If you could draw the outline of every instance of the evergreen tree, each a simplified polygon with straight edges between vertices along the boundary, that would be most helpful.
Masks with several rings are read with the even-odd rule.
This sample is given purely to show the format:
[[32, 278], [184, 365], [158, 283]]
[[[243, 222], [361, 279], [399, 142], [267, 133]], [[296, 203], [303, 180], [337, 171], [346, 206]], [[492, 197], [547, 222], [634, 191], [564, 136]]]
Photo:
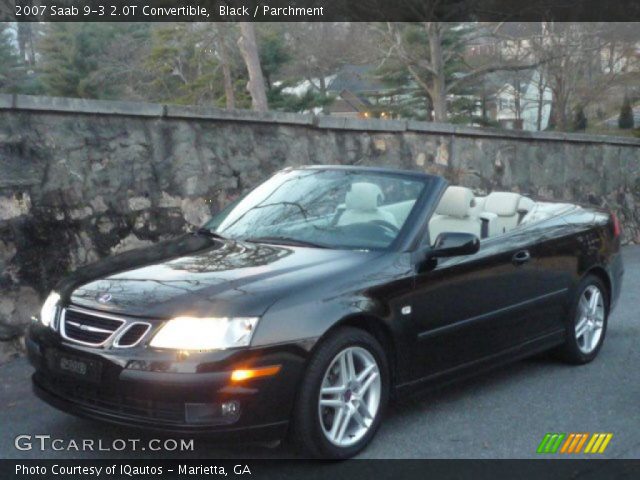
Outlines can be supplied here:
[[284, 66], [292, 59], [285, 41], [284, 32], [278, 23], [274, 26], [269, 24], [269, 28], [263, 26], [258, 31], [259, 52], [260, 62], [265, 80], [267, 91], [273, 87], [274, 79], [281, 71]]
[[[433, 107], [433, 102], [423, 85], [419, 85], [415, 80], [416, 72], [422, 78], [429, 78], [431, 74], [427, 69], [423, 69], [418, 65], [408, 65], [405, 61], [389, 58], [377, 72], [379, 78], [390, 87], [390, 93], [393, 97], [390, 107], [394, 117], [405, 117], [426, 120], [431, 118]], [[464, 38], [469, 35], [474, 27], [469, 24], [461, 23], [451, 24], [442, 33], [442, 48], [448, 52], [444, 68], [445, 81], [448, 82], [464, 74], [469, 68], [463, 54], [465, 45]], [[428, 33], [421, 25], [406, 23], [399, 31], [402, 37], [402, 42], [406, 49], [417, 57], [430, 58], [429, 42]], [[466, 106], [459, 112], [453, 112], [458, 122], [464, 122], [464, 117], [469, 115]], [[458, 94], [465, 94], [470, 87], [466, 86], [450, 93]]]
[[292, 60], [291, 47], [288, 43], [286, 26], [282, 24], [259, 24], [256, 30], [259, 49], [260, 63], [265, 81], [268, 104], [270, 109], [293, 112], [303, 112], [327, 106], [333, 101], [332, 97], [318, 91], [309, 90], [301, 95], [285, 92], [286, 87], [292, 87], [299, 79], [288, 79], [284, 72]]
[[387, 103], [386, 109], [393, 118], [410, 118], [418, 120], [428, 120], [431, 109], [431, 100], [424, 90], [416, 85], [407, 69], [400, 64], [393, 62], [388, 62], [377, 70], [376, 75], [387, 87], [385, 94], [388, 98], [388, 102], [384, 102], [385, 99], [380, 98], [378, 103], [382, 102]]
[[618, 125], [620, 129], [632, 129], [634, 126], [634, 116], [633, 111], [630, 100], [627, 96], [625, 96], [618, 120]]
[[[225, 105], [225, 97], [223, 75], [215, 49], [215, 31], [206, 24], [175, 23], [161, 25], [153, 29], [150, 53], [144, 63], [150, 77], [148, 95], [155, 101], [183, 104], [207, 104], [221, 107]], [[238, 85], [236, 99], [239, 107], [247, 108], [247, 93]]]
[[[45, 94], [49, 95], [88, 98], [100, 98], [107, 99], [124, 97], [123, 91], [131, 85], [131, 76], [122, 72], [136, 71], [136, 47], [142, 43], [148, 34], [148, 24], [85, 23], [79, 22], [54, 22], [47, 24], [38, 46], [38, 52], [41, 58], [37, 68]], [[128, 44], [124, 42], [131, 40]]]

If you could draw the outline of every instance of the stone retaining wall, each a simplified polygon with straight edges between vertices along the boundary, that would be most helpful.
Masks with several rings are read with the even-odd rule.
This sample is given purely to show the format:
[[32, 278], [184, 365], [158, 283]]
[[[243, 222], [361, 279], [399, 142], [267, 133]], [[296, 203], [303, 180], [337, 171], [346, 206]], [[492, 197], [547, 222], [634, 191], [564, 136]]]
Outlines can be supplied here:
[[570, 134], [505, 131], [410, 121], [362, 120], [282, 113], [259, 113], [181, 106], [10, 95], [0, 95], [0, 341], [0, 361], [13, 350], [31, 315], [36, 314], [40, 300], [61, 276], [78, 266], [109, 255], [180, 234], [191, 225], [199, 225], [225, 203], [285, 166], [309, 164], [363, 164], [422, 170], [446, 175], [450, 180], [484, 192], [494, 189], [512, 190], [548, 198], [606, 205], [618, 212], [623, 224], [625, 242], [640, 242], [640, 139]]

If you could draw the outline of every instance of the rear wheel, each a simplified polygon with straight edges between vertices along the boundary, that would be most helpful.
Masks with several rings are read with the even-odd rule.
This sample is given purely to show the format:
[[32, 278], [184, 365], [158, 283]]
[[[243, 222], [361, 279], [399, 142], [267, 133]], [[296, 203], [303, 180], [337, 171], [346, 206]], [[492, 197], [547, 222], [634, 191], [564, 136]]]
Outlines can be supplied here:
[[375, 338], [362, 330], [344, 327], [337, 330], [321, 344], [312, 358], [301, 386], [293, 418], [293, 442], [309, 456], [327, 458], [347, 458], [354, 455], [368, 444], [379, 426], [383, 412], [388, 401], [389, 381], [388, 367], [385, 352]]
[[607, 290], [603, 283], [598, 277], [591, 275], [584, 278], [576, 290], [577, 294], [573, 302], [567, 329], [565, 344], [560, 348], [559, 353], [562, 359], [570, 363], [583, 364], [592, 361], [597, 355], [604, 341], [608, 318], [608, 301]]

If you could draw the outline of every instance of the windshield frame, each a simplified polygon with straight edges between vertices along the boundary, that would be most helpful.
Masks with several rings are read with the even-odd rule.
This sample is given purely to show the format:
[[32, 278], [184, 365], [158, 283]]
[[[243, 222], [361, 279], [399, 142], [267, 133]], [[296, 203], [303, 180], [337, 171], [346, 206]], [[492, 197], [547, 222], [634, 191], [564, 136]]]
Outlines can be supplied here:
[[230, 210], [255, 189], [279, 174], [310, 170], [333, 171], [350, 171], [360, 174], [371, 174], [398, 178], [422, 183], [422, 188], [401, 228], [395, 238], [389, 245], [382, 247], [361, 247], [330, 245], [320, 247], [333, 250], [356, 251], [404, 251], [409, 245], [414, 245], [416, 232], [423, 230], [421, 227], [431, 213], [431, 207], [435, 208], [433, 200], [440, 192], [439, 183], [445, 182], [441, 177], [418, 171], [414, 171], [374, 167], [332, 165], [328, 166], [322, 165], [290, 167], [278, 171], [253, 188], [249, 190], [227, 204], [201, 227], [226, 237], [233, 241], [249, 241], [245, 239], [229, 237], [223, 232], [218, 232], [217, 229], [220, 223], [213, 228], [209, 226], [215, 218], [226, 210]]

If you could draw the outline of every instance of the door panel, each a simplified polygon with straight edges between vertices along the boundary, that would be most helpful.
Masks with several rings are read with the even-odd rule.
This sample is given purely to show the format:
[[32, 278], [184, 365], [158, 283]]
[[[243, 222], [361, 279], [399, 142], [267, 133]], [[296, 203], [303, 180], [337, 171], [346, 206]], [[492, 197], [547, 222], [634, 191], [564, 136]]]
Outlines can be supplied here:
[[414, 311], [413, 317], [416, 337], [415, 348], [415, 378], [431, 375], [503, 351], [548, 332], [557, 325], [558, 309], [566, 293], [563, 286], [556, 280], [557, 272], [547, 270], [540, 260], [542, 251], [536, 243], [540, 234], [536, 229], [528, 228], [482, 241], [479, 252], [474, 255], [440, 260], [435, 269], [416, 276], [414, 294], [412, 300]]

